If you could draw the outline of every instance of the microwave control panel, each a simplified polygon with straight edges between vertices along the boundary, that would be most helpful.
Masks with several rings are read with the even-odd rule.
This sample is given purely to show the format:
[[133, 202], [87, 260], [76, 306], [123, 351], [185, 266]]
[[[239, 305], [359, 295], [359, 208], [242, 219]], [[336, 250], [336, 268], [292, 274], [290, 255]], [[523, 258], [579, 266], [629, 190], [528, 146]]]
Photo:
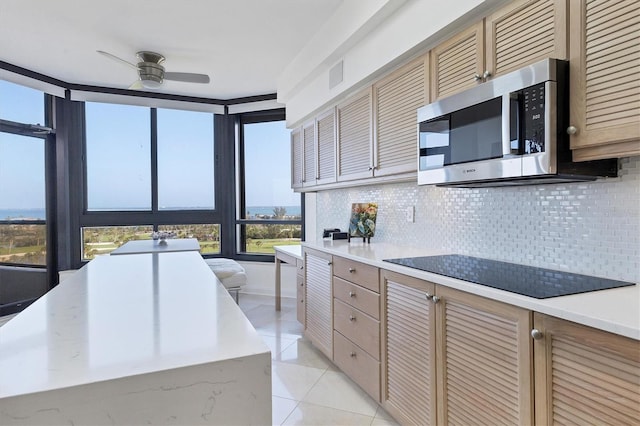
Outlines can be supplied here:
[[521, 93], [523, 118], [522, 116], [523, 129], [524, 153], [529, 154], [537, 153], [545, 151], [545, 84], [543, 83], [523, 89]]

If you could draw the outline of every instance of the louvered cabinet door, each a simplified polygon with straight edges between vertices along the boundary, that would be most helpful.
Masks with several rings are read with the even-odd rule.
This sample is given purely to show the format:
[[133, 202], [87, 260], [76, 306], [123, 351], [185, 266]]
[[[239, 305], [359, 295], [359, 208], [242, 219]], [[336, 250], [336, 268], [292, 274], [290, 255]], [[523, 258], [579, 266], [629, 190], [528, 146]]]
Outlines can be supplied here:
[[303, 186], [312, 186], [316, 184], [316, 151], [315, 128], [315, 123], [311, 122], [304, 125], [302, 129], [303, 147]]
[[566, 0], [522, 0], [511, 3], [506, 7], [487, 17], [485, 21], [486, 31], [486, 69], [494, 76], [502, 75], [546, 58], [567, 59], [567, 23]]
[[302, 132], [300, 128], [298, 128], [291, 131], [291, 185], [294, 189], [302, 187], [303, 179], [303, 147]]
[[332, 183], [336, 181], [336, 127], [335, 118], [336, 120], [335, 108], [333, 108], [316, 118], [316, 122], [318, 157], [318, 163], [317, 184], [321, 184]]
[[434, 293], [434, 284], [388, 271], [382, 269], [381, 276], [383, 287], [383, 323], [382, 352], [383, 358], [382, 403], [386, 410], [404, 425], [436, 425], [435, 384], [435, 328], [434, 324], [435, 312], [433, 304], [425, 295]]
[[494, 425], [498, 424], [513, 425], [534, 425], [533, 410], [532, 342], [530, 335], [531, 325], [531, 311], [439, 286], [435, 292], [441, 299], [436, 305], [436, 313], [438, 348], [438, 423], [452, 425]]
[[483, 22], [481, 22], [462, 32], [431, 50], [431, 70], [430, 74], [431, 88], [430, 92], [431, 102], [476, 85], [479, 81], [474, 78], [484, 74], [484, 29]]
[[534, 318], [534, 327], [542, 333], [542, 338], [534, 340], [536, 423], [542, 425], [548, 424], [605, 425], [637, 425], [640, 421], [640, 342], [621, 336], [594, 329], [567, 321], [535, 313]]
[[593, 159], [622, 157], [640, 154], [640, 3], [636, 0], [620, 0], [600, 1], [570, 0], [570, 92], [570, 124], [578, 130], [570, 137], [574, 160], [580, 161]]
[[372, 100], [371, 87], [340, 104], [337, 108], [338, 120], [338, 169], [337, 180], [342, 181], [373, 177], [372, 152]]
[[382, 176], [415, 171], [417, 167], [417, 115], [416, 110], [429, 102], [428, 91], [428, 56], [423, 56], [398, 70], [381, 81], [374, 86], [374, 116], [375, 128], [374, 151], [374, 176]]
[[333, 358], [332, 333], [333, 335], [331, 278], [332, 276], [332, 256], [325, 253], [305, 249], [305, 263], [306, 307], [305, 336], [310, 339], [313, 344], [331, 359]]

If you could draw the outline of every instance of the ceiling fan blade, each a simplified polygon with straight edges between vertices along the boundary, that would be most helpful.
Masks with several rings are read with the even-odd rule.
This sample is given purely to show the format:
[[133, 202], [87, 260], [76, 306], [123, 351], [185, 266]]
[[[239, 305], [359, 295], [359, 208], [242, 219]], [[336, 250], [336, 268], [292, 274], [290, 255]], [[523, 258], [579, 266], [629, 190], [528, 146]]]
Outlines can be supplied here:
[[109, 58], [123, 63], [132, 67], [137, 70], [138, 69], [137, 65], [127, 61], [112, 54], [101, 50], [97, 50], [97, 52]]
[[185, 82], [194, 83], [199, 83], [206, 84], [210, 82], [209, 76], [205, 74], [190, 73], [178, 72], [164, 72], [164, 80], [169, 80]]
[[131, 84], [128, 88], [130, 90], [140, 90], [144, 88], [144, 86], [141, 80], [137, 80]]

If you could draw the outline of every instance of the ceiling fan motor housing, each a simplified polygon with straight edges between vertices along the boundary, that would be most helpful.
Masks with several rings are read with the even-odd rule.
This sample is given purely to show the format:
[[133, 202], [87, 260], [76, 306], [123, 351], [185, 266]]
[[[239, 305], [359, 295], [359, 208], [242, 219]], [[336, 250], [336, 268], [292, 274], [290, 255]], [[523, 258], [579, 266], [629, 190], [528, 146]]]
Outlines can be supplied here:
[[137, 64], [140, 78], [142, 82], [145, 87], [154, 88], [160, 87], [163, 82], [165, 72], [164, 67], [155, 63], [147, 62], [141, 62]]
[[141, 62], [137, 63], [140, 78], [144, 86], [148, 88], [158, 88], [163, 83], [165, 70], [161, 63], [165, 60], [164, 56], [154, 52], [146, 51], [141, 51], [137, 53], [137, 55]]

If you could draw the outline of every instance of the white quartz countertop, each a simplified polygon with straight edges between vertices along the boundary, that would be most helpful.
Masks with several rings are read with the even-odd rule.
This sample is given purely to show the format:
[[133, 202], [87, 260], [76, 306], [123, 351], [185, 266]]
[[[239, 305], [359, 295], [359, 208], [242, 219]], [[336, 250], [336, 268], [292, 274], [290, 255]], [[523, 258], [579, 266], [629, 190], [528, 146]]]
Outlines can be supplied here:
[[133, 254], [125, 256], [100, 256], [90, 262], [0, 328], [0, 398], [73, 386], [160, 371], [268, 353], [269, 349], [197, 252], [178, 252], [154, 254]]
[[383, 243], [374, 243], [368, 244], [357, 241], [348, 242], [347, 241], [331, 241], [302, 242], [303, 248], [315, 249], [414, 277], [527, 309], [578, 323], [635, 339], [640, 341], [640, 285], [633, 286], [544, 299], [538, 299], [468, 282], [383, 261], [383, 259], [449, 254], [445, 252], [404, 247]]
[[298, 259], [302, 259], [302, 246], [300, 245], [283, 245], [281, 246], [274, 246], [275, 250], [283, 253], [288, 254]]
[[167, 239], [162, 243], [158, 240], [135, 240], [129, 241], [111, 252], [111, 255], [125, 255], [130, 254], [153, 253], [192, 251], [200, 251], [200, 246], [198, 240], [194, 238], [186, 238], [182, 239]]

